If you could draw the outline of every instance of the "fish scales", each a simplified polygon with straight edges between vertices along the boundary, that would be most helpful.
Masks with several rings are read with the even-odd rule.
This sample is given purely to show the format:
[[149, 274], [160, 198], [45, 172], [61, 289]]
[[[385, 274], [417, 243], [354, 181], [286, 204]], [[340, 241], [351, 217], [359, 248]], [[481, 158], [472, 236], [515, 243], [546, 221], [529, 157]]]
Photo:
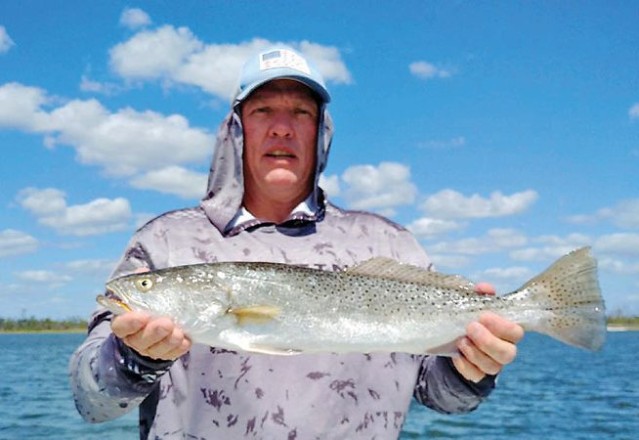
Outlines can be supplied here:
[[190, 265], [125, 276], [107, 283], [108, 294], [97, 299], [116, 313], [132, 310], [143, 310], [156, 315], [170, 316], [187, 332], [194, 342], [229, 349], [275, 354], [290, 354], [320, 352], [400, 352], [448, 355], [455, 353], [455, 340], [464, 335], [466, 326], [484, 311], [492, 311], [521, 324], [528, 330], [544, 333], [570, 344], [593, 350], [601, 346], [605, 338], [604, 306], [597, 279], [596, 262], [586, 247], [564, 256], [543, 273], [532, 279], [519, 289], [504, 296], [489, 296], [476, 294], [470, 282], [459, 276], [441, 274], [383, 258], [376, 258], [341, 272], [332, 272], [275, 263], [228, 262]]

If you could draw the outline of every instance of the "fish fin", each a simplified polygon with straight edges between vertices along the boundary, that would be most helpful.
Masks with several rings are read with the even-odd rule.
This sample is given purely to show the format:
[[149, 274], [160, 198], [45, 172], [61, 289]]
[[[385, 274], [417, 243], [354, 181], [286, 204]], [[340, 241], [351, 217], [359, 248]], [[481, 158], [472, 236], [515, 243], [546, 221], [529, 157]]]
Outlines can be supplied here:
[[304, 351], [296, 349], [275, 347], [266, 345], [251, 343], [241, 348], [246, 351], [263, 354], [283, 356], [287, 356], [298, 355]]
[[399, 262], [390, 258], [382, 257], [375, 257], [344, 270], [347, 273], [395, 280], [399, 281], [426, 284], [443, 288], [450, 288], [466, 290], [470, 292], [474, 292], [474, 284], [470, 281], [459, 275], [449, 275], [440, 273], [416, 266]]
[[597, 261], [591, 254], [589, 246], [574, 251], [564, 256], [551, 265], [548, 269], [529, 281], [516, 291], [503, 298], [519, 301], [526, 299], [532, 302], [536, 310], [541, 310], [541, 317], [521, 323], [525, 329], [540, 332], [573, 346], [593, 351], [599, 350], [605, 342], [606, 328], [605, 307], [597, 277]]
[[459, 351], [457, 347], [458, 338], [446, 343], [439, 346], [428, 348], [426, 351], [427, 354], [441, 356], [450, 357], [454, 357], [459, 356]]
[[239, 325], [266, 324], [274, 320], [280, 314], [280, 309], [276, 307], [267, 305], [258, 305], [254, 306], [237, 308], [232, 308], [227, 311], [236, 317]]

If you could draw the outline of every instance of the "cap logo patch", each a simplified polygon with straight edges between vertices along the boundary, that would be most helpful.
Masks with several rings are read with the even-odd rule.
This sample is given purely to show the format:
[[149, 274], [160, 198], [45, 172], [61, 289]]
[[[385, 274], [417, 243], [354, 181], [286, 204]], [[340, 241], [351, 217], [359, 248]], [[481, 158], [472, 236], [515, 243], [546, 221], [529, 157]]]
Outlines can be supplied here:
[[296, 53], [292, 51], [283, 49], [275, 50], [261, 54], [260, 59], [260, 71], [276, 68], [288, 68], [300, 71], [307, 75], [311, 74], [310, 69], [306, 60]]

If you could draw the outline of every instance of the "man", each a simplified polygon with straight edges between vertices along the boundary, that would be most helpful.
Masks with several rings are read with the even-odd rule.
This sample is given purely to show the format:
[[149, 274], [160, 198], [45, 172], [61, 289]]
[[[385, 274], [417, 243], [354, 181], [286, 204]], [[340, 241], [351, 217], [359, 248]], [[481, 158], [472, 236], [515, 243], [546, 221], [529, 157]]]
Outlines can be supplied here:
[[[195, 344], [168, 317], [153, 317], [133, 311], [114, 318], [107, 310], [97, 310], [90, 323], [88, 338], [70, 360], [71, 380], [77, 407], [85, 419], [96, 422], [113, 419], [139, 406], [141, 438], [180, 439], [288, 438], [307, 439], [397, 438], [413, 395], [422, 403], [441, 412], [472, 411], [493, 389], [495, 375], [516, 356], [516, 344], [524, 333], [521, 327], [490, 313], [468, 326], [468, 334], [457, 343], [461, 355], [455, 359], [397, 353], [375, 354], [272, 356], [229, 351]], [[413, 236], [400, 226], [373, 214], [342, 210], [327, 202], [318, 182], [326, 163], [332, 136], [332, 123], [326, 107], [331, 98], [318, 71], [294, 50], [278, 46], [252, 57], [243, 68], [231, 112], [220, 127], [206, 195], [199, 207], [166, 213], [141, 228], [133, 237], [113, 276], [186, 264], [219, 261], [266, 261], [305, 265], [326, 270], [339, 270], [378, 255], [427, 268], [431, 263]]]

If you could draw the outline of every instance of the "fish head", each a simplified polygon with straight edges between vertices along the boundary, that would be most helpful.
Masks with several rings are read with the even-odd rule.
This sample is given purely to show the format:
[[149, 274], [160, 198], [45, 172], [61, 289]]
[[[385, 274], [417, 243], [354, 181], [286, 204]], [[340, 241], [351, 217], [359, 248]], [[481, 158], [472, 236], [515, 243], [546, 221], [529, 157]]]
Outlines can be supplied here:
[[123, 276], [109, 281], [106, 285], [106, 294], [98, 297], [98, 302], [116, 314], [120, 314], [135, 310], [143, 311], [158, 316], [169, 316], [179, 323], [186, 324], [192, 321], [205, 321], [210, 323], [227, 314], [230, 307], [230, 300], [229, 291], [225, 281], [219, 278], [215, 272], [210, 270], [205, 265], [194, 265], [168, 268], [150, 272], [137, 273]]
[[119, 277], [109, 281], [106, 285], [106, 294], [98, 296], [97, 301], [104, 306], [116, 314], [120, 314], [134, 310], [153, 311], [154, 305], [157, 301], [159, 286], [157, 275], [150, 272], [134, 274]]

